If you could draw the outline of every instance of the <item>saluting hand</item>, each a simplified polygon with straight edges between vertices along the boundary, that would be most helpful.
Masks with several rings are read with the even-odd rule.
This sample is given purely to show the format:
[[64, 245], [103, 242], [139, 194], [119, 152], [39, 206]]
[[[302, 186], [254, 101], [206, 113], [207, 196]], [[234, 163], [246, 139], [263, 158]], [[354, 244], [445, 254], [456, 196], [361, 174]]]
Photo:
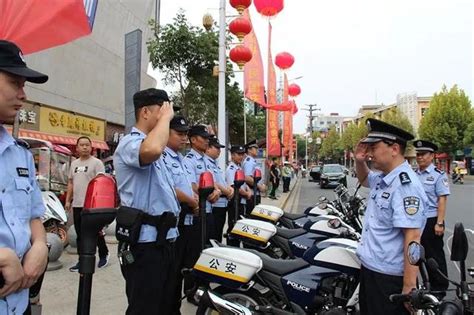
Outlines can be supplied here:
[[173, 118], [174, 114], [174, 112], [172, 104], [169, 102], [164, 102], [158, 112], [158, 121], [162, 120], [160, 119], [165, 119], [169, 121]]
[[369, 156], [368, 157], [369, 146], [370, 145], [366, 144], [359, 142], [356, 147], [355, 149], [354, 156], [356, 161], [358, 161], [363, 162], [367, 160]]

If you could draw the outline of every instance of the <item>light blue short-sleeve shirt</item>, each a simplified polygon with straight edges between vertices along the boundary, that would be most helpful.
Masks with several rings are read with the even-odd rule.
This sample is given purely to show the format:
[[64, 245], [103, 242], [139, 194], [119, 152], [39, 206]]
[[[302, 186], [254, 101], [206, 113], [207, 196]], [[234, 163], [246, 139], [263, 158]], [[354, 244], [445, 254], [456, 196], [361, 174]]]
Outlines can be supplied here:
[[[164, 162], [163, 156], [149, 165], [140, 165], [139, 152], [142, 141], [147, 137], [140, 129], [133, 127], [130, 134], [123, 137], [120, 141], [113, 158], [118, 188], [122, 205], [139, 209], [151, 215], [160, 215], [166, 212], [171, 212], [177, 217], [179, 216], [180, 208], [174, 188], [174, 182]], [[153, 226], [143, 224], [140, 233], [139, 242], [152, 242], [156, 241], [157, 233], [157, 229]], [[167, 239], [174, 239], [178, 236], [178, 232], [177, 228], [171, 228], [167, 234]]]
[[[221, 185], [222, 186], [228, 186], [227, 182], [226, 181], [224, 173], [221, 169], [217, 163], [217, 161], [206, 155], [205, 158], [210, 171], [213, 173], [213, 176], [217, 183]], [[217, 202], [213, 204], [213, 207], [227, 207], [228, 203], [228, 199], [224, 196], [221, 196], [217, 201]]]
[[368, 177], [369, 186], [371, 190], [369, 195], [361, 239], [358, 245], [357, 254], [364, 266], [369, 269], [380, 273], [398, 276], [402, 276], [404, 271], [404, 228], [418, 228], [422, 231], [426, 222], [426, 206], [427, 198], [422, 185], [408, 163], [404, 162], [386, 175], [371, 171]]
[[[244, 171], [245, 176], [251, 176], [253, 179], [254, 173], [254, 171], [258, 168], [256, 159], [251, 156], [247, 156], [244, 160], [242, 164], [242, 168]], [[259, 190], [257, 188], [256, 192], [257, 196], [261, 194]], [[257, 183], [259, 184], [263, 183], [263, 179], [262, 179]]]
[[[210, 171], [210, 165], [206, 161], [203, 154], [193, 149], [192, 148], [188, 154], [185, 157], [183, 161], [184, 164], [191, 174], [190, 177], [191, 182], [197, 185], [199, 184], [199, 179], [201, 174], [206, 171]], [[212, 204], [208, 201], [206, 201], [206, 213], [212, 213]], [[215, 177], [213, 181], [216, 181]]]
[[[173, 179], [176, 188], [180, 190], [191, 198], [193, 198], [194, 194], [190, 180], [191, 172], [184, 167], [182, 154], [174, 151], [168, 147], [166, 147], [163, 155], [166, 166]], [[184, 221], [184, 225], [193, 225], [193, 214], [186, 214]]]
[[[45, 210], [40, 189], [37, 184], [35, 167], [31, 152], [26, 147], [12, 137], [2, 125], [0, 125], [0, 248], [9, 248], [13, 250], [21, 261], [31, 246], [30, 242], [31, 238], [30, 221], [43, 216]], [[0, 299], [0, 314], [23, 314], [27, 307], [29, 296], [29, 289], [24, 289]]]
[[[226, 181], [228, 184], [229, 185], [233, 186], [234, 184], [234, 180], [236, 171], [241, 169], [241, 167], [232, 161], [231, 161], [228, 166], [226, 170]], [[245, 198], [241, 198], [239, 203], [244, 205], [246, 204], [246, 200]], [[248, 187], [247, 184], [243, 184], [240, 188], [244, 188]], [[235, 191], [235, 194], [238, 194], [238, 191]]]
[[438, 213], [438, 197], [442, 196], [446, 196], [450, 194], [449, 183], [448, 178], [445, 172], [438, 169], [431, 163], [426, 169], [422, 171], [418, 169], [416, 172], [418, 176], [420, 181], [423, 185], [426, 194], [428, 199], [427, 206], [427, 218], [437, 217]]

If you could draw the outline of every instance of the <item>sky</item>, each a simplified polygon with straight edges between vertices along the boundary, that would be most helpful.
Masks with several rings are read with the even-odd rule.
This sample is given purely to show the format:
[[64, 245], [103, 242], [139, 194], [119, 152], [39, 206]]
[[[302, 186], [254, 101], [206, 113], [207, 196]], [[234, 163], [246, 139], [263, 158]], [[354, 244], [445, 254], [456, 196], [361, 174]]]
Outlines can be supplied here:
[[[273, 56], [282, 51], [290, 52], [295, 58], [295, 63], [288, 73], [288, 78], [303, 77], [295, 82], [300, 85], [302, 92], [295, 100], [300, 110], [294, 117], [294, 133], [304, 133], [308, 122], [305, 104], [318, 104], [322, 114], [337, 113], [343, 116], [355, 116], [361, 105], [382, 104], [394, 104], [398, 94], [415, 92], [419, 96], [431, 96], [445, 84], [449, 87], [456, 84], [472, 99], [474, 91], [473, 36], [474, 5], [473, 0], [286, 0], [284, 10], [271, 21], [273, 27], [272, 46]], [[191, 24], [202, 25], [202, 15], [209, 13], [218, 21], [219, 0], [161, 0], [161, 24], [171, 23], [179, 8], [183, 8]], [[267, 53], [267, 20], [257, 13], [252, 4], [250, 13], [265, 64]], [[238, 13], [227, 3], [226, 15], [233, 15]], [[158, 85], [163, 86], [158, 72], [150, 72], [159, 81]], [[242, 84], [243, 79], [237, 75], [236, 79]]]

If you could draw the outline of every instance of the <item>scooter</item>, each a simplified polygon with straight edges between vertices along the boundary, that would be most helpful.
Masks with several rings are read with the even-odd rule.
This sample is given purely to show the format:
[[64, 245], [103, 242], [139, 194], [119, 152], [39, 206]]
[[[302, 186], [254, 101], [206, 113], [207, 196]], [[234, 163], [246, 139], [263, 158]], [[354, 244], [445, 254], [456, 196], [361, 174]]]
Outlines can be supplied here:
[[66, 222], [67, 224], [67, 215], [65, 210], [62, 204], [59, 199], [54, 192], [50, 191], [42, 191], [42, 195], [43, 203], [45, 207], [45, 212], [41, 219], [47, 233], [53, 233], [58, 235], [60, 239], [65, 247], [68, 243]]
[[464, 174], [462, 174], [454, 173], [453, 171], [452, 176], [452, 180], [453, 184], [455, 184], [459, 182], [461, 184], [465, 183], [464, 182]]

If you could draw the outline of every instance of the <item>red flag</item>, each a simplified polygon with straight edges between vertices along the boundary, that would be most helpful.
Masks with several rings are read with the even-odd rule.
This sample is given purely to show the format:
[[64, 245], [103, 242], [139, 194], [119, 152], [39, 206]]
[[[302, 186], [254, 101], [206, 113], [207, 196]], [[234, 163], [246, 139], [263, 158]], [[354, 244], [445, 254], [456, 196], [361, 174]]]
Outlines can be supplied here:
[[[264, 72], [262, 59], [258, 41], [255, 33], [252, 27], [252, 31], [248, 35], [244, 37], [244, 45], [250, 49], [252, 53], [252, 59], [244, 65], [244, 89], [246, 98], [263, 106], [265, 104], [264, 91]], [[251, 22], [250, 14], [247, 8], [242, 15]]]
[[[279, 115], [278, 111], [270, 109], [273, 107], [267, 107], [267, 146], [268, 156], [281, 156], [280, 140], [278, 136], [279, 130]], [[271, 49], [271, 37], [272, 27], [269, 21], [269, 28], [268, 51], [268, 84], [267, 88], [268, 94], [268, 104], [277, 104], [276, 91], [276, 76], [272, 58]]]
[[290, 104], [291, 106], [289, 111], [285, 111], [284, 113], [283, 124], [283, 137], [284, 153], [285, 155], [289, 155], [292, 144], [292, 140], [293, 136], [292, 131], [292, 121], [293, 115], [291, 111], [292, 107], [293, 107], [291, 103], [289, 103], [288, 98], [288, 81], [287, 76], [288, 75], [284, 74], [284, 80], [283, 99], [283, 103], [286, 104]]
[[83, 0], [4, 0], [0, 0], [0, 39], [4, 39], [13, 42], [19, 46], [24, 54], [28, 54], [56, 46], [61, 45], [91, 33], [91, 29], [85, 9]]

